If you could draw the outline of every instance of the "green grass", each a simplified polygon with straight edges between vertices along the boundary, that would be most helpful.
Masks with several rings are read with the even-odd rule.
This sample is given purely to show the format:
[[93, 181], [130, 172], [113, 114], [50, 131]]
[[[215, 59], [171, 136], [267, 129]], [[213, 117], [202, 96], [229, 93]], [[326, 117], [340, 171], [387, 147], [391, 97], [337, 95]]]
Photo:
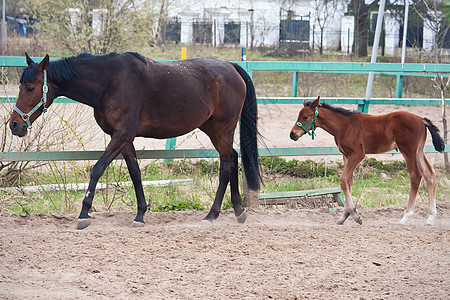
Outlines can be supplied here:
[[[209, 208], [213, 202], [218, 183], [218, 160], [200, 160], [195, 162], [188, 160], [175, 160], [167, 165], [159, 161], [154, 161], [142, 168], [142, 180], [159, 180], [179, 178], [193, 178], [194, 185], [174, 185], [163, 187], [145, 187], [144, 191], [151, 210], [156, 211], [181, 210], [204, 210]], [[352, 195], [357, 206], [371, 208], [394, 205], [403, 207], [407, 202], [409, 191], [409, 178], [403, 161], [382, 162], [375, 159], [366, 159], [356, 171]], [[260, 192], [277, 192], [339, 187], [339, 176], [342, 171], [342, 163], [326, 165], [309, 160], [303, 161], [292, 160], [288, 161], [278, 157], [261, 159], [264, 183]], [[0, 191], [0, 213], [24, 214], [43, 213], [47, 214], [58, 213], [77, 213], [81, 208], [84, 191], [74, 191], [65, 190], [61, 191], [28, 193]], [[136, 211], [136, 201], [133, 187], [118, 187], [115, 183], [123, 181], [131, 181], [124, 163], [119, 161], [112, 164], [101, 178], [101, 182], [110, 182], [111, 188], [96, 191], [92, 211], [118, 210], [123, 211]], [[19, 184], [24, 185], [40, 185], [58, 183], [88, 182], [92, 164], [66, 163], [55, 163], [45, 170], [31, 171], [26, 174], [21, 174]], [[449, 193], [448, 179], [440, 168], [437, 168], [437, 181], [436, 195], [438, 200], [445, 200], [445, 195]], [[420, 188], [417, 201], [427, 201], [427, 190], [424, 182]], [[228, 189], [223, 200], [222, 209], [232, 208], [229, 191]]]

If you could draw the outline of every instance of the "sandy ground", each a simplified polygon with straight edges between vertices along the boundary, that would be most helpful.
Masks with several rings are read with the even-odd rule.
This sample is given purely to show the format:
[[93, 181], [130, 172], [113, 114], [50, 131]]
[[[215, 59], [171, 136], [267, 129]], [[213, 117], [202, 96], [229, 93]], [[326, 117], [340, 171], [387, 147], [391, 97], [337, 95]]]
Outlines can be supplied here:
[[[199, 221], [205, 216], [206, 212], [185, 212], [147, 213], [145, 228], [128, 228], [134, 217], [131, 213], [111, 212], [93, 214], [92, 226], [83, 231], [75, 231], [76, 215], [0, 216], [0, 299], [79, 299], [83, 298], [106, 299], [393, 299], [450, 299], [450, 199], [446, 197], [438, 204], [438, 216], [434, 227], [426, 226], [426, 205], [419, 202], [416, 214], [407, 226], [397, 225], [403, 213], [403, 208], [363, 209], [360, 213], [365, 222], [361, 227], [349, 219], [344, 226], [333, 225], [340, 213], [326, 209], [306, 210], [266, 210], [250, 212], [247, 222], [239, 226], [231, 212], [224, 212], [213, 226], [200, 226]], [[289, 132], [297, 117], [301, 105], [259, 105], [259, 127], [267, 147], [334, 146], [333, 138], [319, 128], [315, 141], [306, 136], [296, 143], [289, 139]], [[105, 138], [93, 121], [91, 109], [75, 110], [75, 104], [66, 105], [54, 104], [45, 119], [46, 132], [51, 132], [58, 120], [69, 119], [71, 114], [91, 121], [63, 135], [87, 150], [102, 150], [105, 146]], [[369, 112], [375, 114], [396, 110], [406, 110], [430, 118], [441, 130], [440, 107], [401, 107], [372, 105]], [[213, 148], [205, 134], [197, 131], [177, 139], [177, 148]], [[136, 149], [164, 149], [165, 141], [138, 138], [135, 142]], [[427, 154], [432, 165], [443, 162], [442, 154]], [[312, 157], [317, 160], [340, 161], [340, 156]], [[399, 155], [377, 155], [377, 159], [402, 159]], [[82, 135], [83, 143], [77, 140]]]
[[407, 227], [397, 224], [403, 213], [403, 208], [363, 209], [360, 215], [365, 219], [362, 227], [349, 219], [343, 226], [333, 225], [340, 212], [326, 209], [304, 210], [263, 210], [250, 212], [246, 224], [237, 224], [231, 211], [224, 212], [213, 226], [202, 226], [199, 222], [207, 212], [183, 212], [147, 213], [145, 228], [129, 228], [134, 215], [130, 213], [114, 212], [93, 214], [92, 225], [83, 231], [75, 230], [76, 215], [0, 216], [0, 299], [7, 299], [409, 299], [448, 299], [450, 294], [450, 202], [438, 202], [438, 215], [435, 226], [426, 226], [426, 206], [421, 202]]

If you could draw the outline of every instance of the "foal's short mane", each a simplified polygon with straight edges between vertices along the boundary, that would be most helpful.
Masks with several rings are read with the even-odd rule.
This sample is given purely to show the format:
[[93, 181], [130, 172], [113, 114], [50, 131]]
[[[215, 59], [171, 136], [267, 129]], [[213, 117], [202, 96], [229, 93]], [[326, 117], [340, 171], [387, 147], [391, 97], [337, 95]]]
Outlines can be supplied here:
[[[327, 103], [320, 103], [319, 106], [324, 108], [329, 109], [335, 112], [340, 113], [346, 116], [346, 115], [350, 115], [359, 114], [362, 112], [358, 111], [345, 109], [341, 107], [336, 107]], [[306, 106], [311, 106], [312, 102], [308, 102], [307, 101]]]
[[[113, 57], [123, 55], [115, 52], [107, 54], [103, 55], [93, 55], [89, 53], [81, 53], [77, 56], [68, 57], [59, 59], [58, 60], [50, 61], [47, 70], [49, 75], [57, 84], [62, 82], [81, 78], [82, 76], [75, 66], [75, 62], [80, 59], [95, 59], [109, 57]], [[20, 83], [32, 82], [36, 80], [36, 73], [38, 64], [34, 62], [26, 68], [22, 74], [20, 79]], [[141, 55], [135, 52], [127, 52], [123, 54], [130, 54], [144, 63], [147, 64], [147, 60]]]

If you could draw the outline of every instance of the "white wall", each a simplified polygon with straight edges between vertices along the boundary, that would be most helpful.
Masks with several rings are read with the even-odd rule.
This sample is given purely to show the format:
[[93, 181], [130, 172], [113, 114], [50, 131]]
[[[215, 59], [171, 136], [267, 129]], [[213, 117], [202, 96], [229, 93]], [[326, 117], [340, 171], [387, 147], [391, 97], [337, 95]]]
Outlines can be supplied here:
[[[238, 1], [228, 0], [202, 0], [193, 2], [189, 2], [182, 0], [174, 0], [170, 2], [168, 10], [168, 17], [178, 17], [181, 21], [181, 43], [192, 43], [192, 22], [195, 18], [209, 20], [217, 25], [215, 32], [213, 34], [214, 41], [218, 44], [223, 43], [223, 25], [226, 20], [240, 21], [241, 25], [241, 29], [240, 42], [241, 46], [250, 46], [252, 35], [251, 26], [253, 23], [253, 46], [278, 46], [279, 41], [280, 19], [280, 8], [287, 10], [293, 10], [296, 15], [307, 15], [314, 12], [313, 6], [315, 2], [311, 0], [293, 0], [289, 1], [275, 0], [242, 0]], [[339, 29], [341, 26], [341, 19], [344, 14], [344, 9], [346, 4], [342, 2], [325, 30], [325, 32], [333, 30], [339, 34], [329, 35], [325, 35], [324, 41], [324, 45], [335, 48], [339, 46], [340, 42]], [[312, 30], [315, 20], [311, 16], [310, 23], [310, 43], [312, 43]], [[317, 36], [314, 41], [318, 41]]]

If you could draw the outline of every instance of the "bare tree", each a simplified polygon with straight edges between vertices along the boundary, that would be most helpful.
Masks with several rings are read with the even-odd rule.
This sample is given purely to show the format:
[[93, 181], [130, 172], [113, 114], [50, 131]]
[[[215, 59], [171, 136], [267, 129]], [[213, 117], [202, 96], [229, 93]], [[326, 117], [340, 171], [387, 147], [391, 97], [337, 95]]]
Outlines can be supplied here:
[[314, 0], [314, 13], [315, 23], [318, 24], [320, 30], [319, 47], [320, 54], [324, 54], [323, 53], [324, 44], [323, 46], [324, 35], [324, 31], [329, 22], [334, 16], [338, 6], [338, 0]]
[[432, 48], [429, 54], [430, 59], [432, 62], [439, 63], [441, 62], [441, 54], [443, 46], [444, 46], [445, 38], [448, 33], [450, 28], [449, 15], [444, 12], [449, 10], [445, 8], [443, 1], [429, 0], [418, 0], [413, 2], [413, 6], [414, 10], [419, 17], [423, 21], [424, 27], [430, 28], [433, 33], [433, 39]]
[[159, 46], [164, 46], [166, 41], [166, 35], [167, 23], [169, 8], [173, 1], [167, 0], [161, 0], [160, 2], [158, 20], [155, 40], [156, 38], [156, 44]]
[[[444, 46], [445, 38], [448, 33], [450, 28], [449, 15], [444, 12], [449, 11], [443, 7], [444, 3], [442, 1], [430, 0], [418, 0], [413, 3], [413, 7], [417, 15], [422, 19], [425, 26], [432, 30], [434, 38], [432, 48], [428, 56], [430, 61], [434, 63], [441, 63], [441, 53]], [[448, 142], [448, 131], [445, 100], [446, 98], [446, 91], [449, 85], [450, 80], [449, 76], [446, 81], [439, 72], [437, 76], [432, 79], [435, 87], [439, 90], [442, 102], [441, 106], [442, 110], [443, 136], [446, 143]], [[450, 165], [447, 151], [444, 154], [445, 170], [450, 173]]]
[[369, 10], [374, 6], [378, 5], [378, 1], [374, 1], [370, 4], [366, 4], [366, 0], [351, 0], [350, 4], [355, 18], [354, 25], [354, 45], [353, 50], [356, 57], [365, 57], [368, 55], [367, 48], [368, 42], [369, 20]]

